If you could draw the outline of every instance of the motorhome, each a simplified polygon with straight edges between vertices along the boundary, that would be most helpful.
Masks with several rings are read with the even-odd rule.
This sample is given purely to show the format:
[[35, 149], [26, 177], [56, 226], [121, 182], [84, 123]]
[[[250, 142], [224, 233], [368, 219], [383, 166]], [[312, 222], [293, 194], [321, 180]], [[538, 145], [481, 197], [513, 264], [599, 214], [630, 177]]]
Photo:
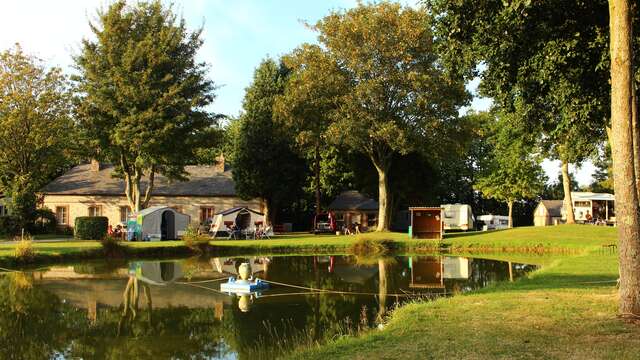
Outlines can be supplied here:
[[441, 206], [443, 209], [443, 216], [444, 230], [461, 230], [465, 231], [473, 229], [474, 225], [474, 218], [471, 206], [466, 204], [446, 204]]
[[481, 215], [477, 217], [480, 224], [480, 228], [482, 231], [493, 230], [507, 229], [509, 225], [509, 217], [500, 215]]

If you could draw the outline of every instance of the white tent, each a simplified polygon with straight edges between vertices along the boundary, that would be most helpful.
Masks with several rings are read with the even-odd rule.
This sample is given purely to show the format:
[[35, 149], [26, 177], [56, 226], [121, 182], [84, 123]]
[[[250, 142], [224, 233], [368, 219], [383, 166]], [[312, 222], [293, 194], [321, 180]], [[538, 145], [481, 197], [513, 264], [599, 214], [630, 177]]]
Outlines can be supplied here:
[[216, 214], [211, 231], [215, 238], [219, 232], [224, 232], [228, 233], [232, 230], [229, 228], [232, 224], [237, 230], [246, 230], [255, 228], [258, 223], [264, 225], [266, 220], [264, 214], [244, 207], [235, 207]]
[[135, 215], [137, 226], [137, 235], [138, 239], [159, 240], [173, 240], [183, 235], [190, 222], [190, 217], [175, 210], [169, 207], [158, 206], [160, 207], [150, 207], [139, 212]]

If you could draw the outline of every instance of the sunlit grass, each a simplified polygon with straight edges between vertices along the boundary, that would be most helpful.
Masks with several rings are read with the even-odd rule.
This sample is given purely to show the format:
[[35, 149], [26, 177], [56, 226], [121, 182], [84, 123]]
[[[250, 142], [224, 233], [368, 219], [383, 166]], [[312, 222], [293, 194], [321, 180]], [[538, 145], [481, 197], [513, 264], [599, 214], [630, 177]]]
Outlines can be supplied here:
[[322, 346], [307, 347], [291, 355], [294, 359], [365, 359], [376, 358], [403, 359], [426, 358], [589, 358], [640, 359], [640, 326], [626, 323], [616, 317], [617, 303], [616, 280], [618, 276], [617, 251], [604, 245], [616, 243], [614, 228], [576, 225], [544, 228], [524, 228], [480, 234], [463, 234], [446, 238], [444, 242], [453, 248], [468, 249], [509, 247], [530, 248], [540, 245], [555, 248], [565, 247], [577, 251], [540, 256], [534, 254], [494, 253], [485, 257], [517, 262], [544, 263], [543, 268], [514, 283], [499, 283], [476, 292], [437, 301], [412, 303], [396, 310], [383, 331], [373, 330], [361, 336], [341, 338]]

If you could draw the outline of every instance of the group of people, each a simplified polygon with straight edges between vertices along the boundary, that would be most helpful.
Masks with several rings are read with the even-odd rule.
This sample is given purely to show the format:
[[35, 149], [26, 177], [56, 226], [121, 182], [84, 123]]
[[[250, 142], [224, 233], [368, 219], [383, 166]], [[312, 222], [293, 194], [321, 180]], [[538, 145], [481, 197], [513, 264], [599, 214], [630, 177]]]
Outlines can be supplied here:
[[107, 230], [107, 234], [112, 237], [119, 238], [124, 238], [126, 235], [126, 228], [119, 224], [114, 228], [113, 229], [112, 225], [109, 225]]
[[599, 217], [594, 219], [594, 218], [587, 209], [585, 216], [586, 223], [597, 225], [602, 225], [606, 226], [607, 224], [606, 220], [603, 219]]
[[360, 234], [361, 232], [361, 226], [359, 223], [355, 222], [355, 223], [344, 225], [342, 229], [343, 234], [347, 235], [351, 235]]

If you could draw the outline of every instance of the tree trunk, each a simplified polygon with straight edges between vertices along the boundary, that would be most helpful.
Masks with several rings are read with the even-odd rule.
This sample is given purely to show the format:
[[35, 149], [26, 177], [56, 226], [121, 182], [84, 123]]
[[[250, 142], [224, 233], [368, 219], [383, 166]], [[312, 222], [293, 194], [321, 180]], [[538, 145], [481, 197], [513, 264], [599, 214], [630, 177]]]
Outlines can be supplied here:
[[508, 228], [512, 228], [513, 226], [513, 201], [508, 201], [507, 206], [508, 204]]
[[149, 204], [154, 187], [155, 173], [155, 166], [152, 166], [150, 170], [149, 178], [149, 182], [146, 190], [144, 200], [142, 200], [141, 207], [143, 208], [147, 208]]
[[272, 201], [268, 199], [264, 199], [265, 208], [264, 213], [265, 220], [266, 224], [266, 226], [271, 226], [274, 224], [275, 216], [275, 205]]
[[387, 175], [389, 167], [389, 163], [378, 162], [374, 160], [373, 162], [378, 174], [379, 203], [378, 223], [377, 226], [376, 231], [388, 231], [390, 227], [390, 212], [388, 188], [388, 180]]
[[563, 203], [566, 215], [566, 224], [575, 224], [575, 219], [572, 199], [571, 192], [571, 180], [568, 167], [568, 161], [562, 160], [561, 170], [562, 174], [563, 184], [564, 199], [564, 203]]
[[638, 199], [640, 199], [640, 123], [638, 123], [637, 113], [638, 109], [636, 89], [636, 83], [632, 79], [632, 117], [633, 137], [632, 135], [633, 143], [634, 167], [636, 190]]
[[611, 118], [613, 143], [612, 150], [615, 196], [616, 194], [616, 217], [619, 241], [620, 301], [619, 306], [619, 314], [624, 317], [635, 317], [640, 316], [640, 225], [638, 215], [638, 202], [635, 178], [633, 143], [632, 110], [632, 67], [631, 63], [632, 53], [632, 30], [629, 0], [609, 0], [610, 22], [611, 80]]
[[315, 180], [314, 178], [315, 186], [315, 201], [316, 215], [321, 214], [320, 187], [320, 147], [317, 142], [315, 146], [314, 172]]

